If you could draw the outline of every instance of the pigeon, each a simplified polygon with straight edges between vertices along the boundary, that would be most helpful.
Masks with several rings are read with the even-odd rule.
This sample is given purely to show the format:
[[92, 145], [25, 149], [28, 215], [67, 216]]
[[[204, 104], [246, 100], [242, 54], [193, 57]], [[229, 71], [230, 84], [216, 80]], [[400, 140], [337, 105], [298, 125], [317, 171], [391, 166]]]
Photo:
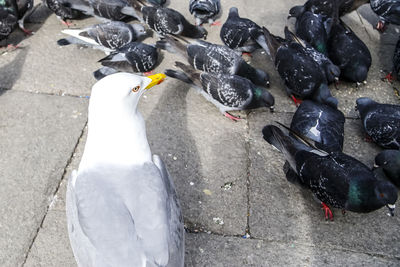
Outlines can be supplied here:
[[18, 19], [19, 17], [18, 23], [19, 27], [25, 34], [30, 35], [32, 34], [32, 32], [26, 29], [24, 25], [25, 19], [29, 17], [33, 12], [35, 10], [34, 7], [34, 1], [32, 0], [17, 0], [16, 3], [17, 3], [18, 13]]
[[169, 8], [165, 8], [158, 6], [143, 6], [141, 9], [145, 23], [161, 37], [163, 37], [168, 34], [183, 36], [191, 38], [207, 38], [207, 31], [202, 27], [193, 25], [186, 20], [184, 16], [177, 11]]
[[146, 1], [154, 5], [161, 6], [165, 5], [166, 1], [167, 0], [148, 0]]
[[379, 20], [376, 27], [378, 31], [384, 32], [386, 25], [390, 23], [398, 25], [400, 25], [400, 1], [396, 0], [371, 0], [370, 3], [371, 9], [379, 16]]
[[110, 21], [108, 22], [94, 25], [84, 29], [66, 29], [62, 31], [62, 32], [71, 36], [71, 37], [65, 39], [61, 39], [56, 42], [60, 45], [68, 45], [74, 43], [88, 45], [102, 50], [106, 52], [110, 52], [132, 42], [137, 40], [146, 34], [144, 27], [140, 24], [128, 24], [123, 22], [115, 21]]
[[309, 11], [306, 11], [299, 14], [290, 14], [290, 17], [296, 17], [295, 31], [296, 29], [296, 35], [308, 43], [318, 51], [321, 53], [326, 54], [327, 50], [328, 33], [330, 29], [332, 19], [325, 16], [319, 14], [315, 14]]
[[[112, 69], [124, 71], [129, 72], [148, 72], [154, 69], [156, 65], [158, 58], [158, 54], [157, 50], [155, 46], [142, 43], [138, 42], [131, 42], [113, 52], [109, 55], [99, 61], [102, 65]], [[108, 74], [104, 73], [104, 69], [100, 69], [93, 74], [98, 79], [102, 78]], [[105, 69], [109, 71], [111, 69]]]
[[394, 79], [398, 80], [399, 70], [400, 72], [400, 35], [399, 38], [397, 42], [393, 56], [393, 65], [392, 70], [385, 78], [389, 80], [391, 82], [393, 82]]
[[362, 163], [354, 158], [339, 151], [329, 153], [314, 147], [307, 143], [298, 136], [294, 137], [290, 136], [282, 131], [279, 127], [272, 125], [267, 125], [262, 130], [263, 136], [266, 141], [282, 152], [290, 167], [289, 177], [287, 177], [290, 182], [296, 183], [311, 191], [321, 203], [325, 211], [325, 218], [333, 220], [333, 214], [329, 206], [340, 209], [354, 212], [365, 213], [376, 210], [386, 205], [389, 209], [390, 215], [394, 215], [395, 203], [397, 199], [397, 189], [390, 183], [386, 181], [378, 180], [370, 169]]
[[365, 81], [367, 78], [368, 72], [372, 61], [370, 52], [368, 48], [361, 39], [360, 40], [353, 31], [338, 18], [337, 9], [333, 17], [333, 21], [328, 42], [328, 56], [334, 64], [340, 68], [341, 72], [341, 78], [358, 84]]
[[375, 168], [381, 168], [385, 176], [398, 188], [400, 188], [400, 151], [398, 150], [385, 150], [381, 152], [375, 157]]
[[281, 78], [285, 84], [287, 93], [294, 101], [296, 105], [300, 102], [297, 98], [306, 99], [318, 98], [318, 92], [323, 92], [323, 90], [318, 90], [327, 80], [325, 72], [321, 66], [317, 63], [307, 50], [303, 42], [292, 35], [286, 26], [285, 31], [286, 40], [273, 35], [263, 26], [264, 35], [266, 42], [263, 46], [267, 53], [270, 55]]
[[314, 141], [316, 147], [328, 152], [337, 151], [342, 151], [344, 138], [344, 128], [345, 118], [343, 113], [337, 109], [337, 100], [333, 97], [329, 97], [327, 102], [321, 102], [306, 100], [302, 102], [294, 114], [290, 127], [293, 131]]
[[140, 4], [134, 0], [80, 0], [78, 3], [77, 0], [63, 0], [68, 1], [66, 5], [73, 9], [78, 10], [89, 16], [94, 16], [98, 18], [103, 21], [108, 20], [120, 21], [125, 19], [134, 18], [142, 22], [143, 22], [137, 11], [140, 10]]
[[165, 71], [165, 75], [175, 78], [192, 85], [196, 90], [199, 93], [218, 108], [223, 115], [235, 121], [239, 119], [227, 112], [234, 110], [240, 110], [251, 109], [261, 107], [269, 107], [272, 113], [274, 102], [274, 97], [266, 90], [255, 85], [247, 79], [240, 76], [220, 73], [197, 72], [190, 66], [176, 61], [176, 66], [182, 69], [184, 72], [168, 69]]
[[366, 133], [373, 141], [379, 145], [384, 148], [393, 149], [400, 149], [400, 105], [381, 104], [372, 100], [371, 98], [363, 97], [356, 100], [356, 108], [359, 112], [361, 119], [362, 124]]
[[[64, 24], [67, 26], [71, 26], [71, 23], [67, 22], [67, 19], [74, 19], [79, 18], [82, 14], [82, 12], [78, 10], [71, 8], [71, 3], [70, 5], [69, 0], [42, 0], [46, 7], [47, 7], [56, 14], [57, 18]], [[82, 3], [80, 4], [85, 5], [83, 1]]]
[[156, 42], [156, 47], [169, 51], [173, 53], [177, 52], [183, 55], [195, 69], [213, 73], [220, 73], [234, 75], [238, 75], [248, 79], [255, 84], [260, 86], [269, 87], [269, 75], [265, 72], [263, 70], [254, 68], [244, 61], [240, 54], [229, 48], [223, 45], [219, 45], [199, 40], [195, 43], [190, 43], [186, 45], [170, 37], [168, 37], [164, 40]]
[[231, 7], [229, 11], [228, 17], [226, 21], [223, 25], [220, 32], [220, 37], [223, 43], [230, 48], [241, 52], [245, 52], [250, 53], [261, 47], [253, 38], [251, 31], [261, 31], [261, 27], [254, 22], [249, 19], [245, 18], [241, 18], [238, 13], [238, 9], [235, 7]]
[[184, 227], [180, 206], [174, 186], [165, 165], [159, 156], [152, 154], [147, 139], [144, 119], [137, 108], [140, 97], [145, 90], [162, 82], [166, 75], [161, 74], [145, 77], [127, 73], [117, 73], [100, 80], [93, 86], [89, 105], [88, 134], [84, 151], [78, 171], [74, 171], [67, 185], [66, 206], [69, 239], [78, 266], [184, 266]]
[[29, 0], [24, 7], [19, 10], [16, 0], [4, 0], [0, 2], [0, 40], [6, 40], [18, 23], [19, 28], [27, 34], [31, 34], [31, 32], [24, 27], [24, 22], [25, 18], [31, 14], [33, 10], [33, 1]]
[[291, 8], [289, 12], [290, 16], [292, 16], [295, 14], [299, 14], [304, 12], [309, 11], [315, 14], [318, 14], [330, 17], [334, 11], [335, 7], [335, 2], [338, 2], [339, 8], [339, 15], [342, 16], [355, 10], [359, 8], [360, 6], [369, 2], [369, 0], [338, 0], [340, 1], [332, 0], [327, 0], [323, 1], [319, 0], [308, 0], [304, 5], [300, 6], [295, 6]]
[[196, 20], [196, 25], [201, 25], [206, 22], [207, 22], [212, 25], [214, 25], [214, 19], [220, 12], [221, 7], [220, 0], [190, 0], [189, 5], [189, 10], [191, 14], [193, 14]]

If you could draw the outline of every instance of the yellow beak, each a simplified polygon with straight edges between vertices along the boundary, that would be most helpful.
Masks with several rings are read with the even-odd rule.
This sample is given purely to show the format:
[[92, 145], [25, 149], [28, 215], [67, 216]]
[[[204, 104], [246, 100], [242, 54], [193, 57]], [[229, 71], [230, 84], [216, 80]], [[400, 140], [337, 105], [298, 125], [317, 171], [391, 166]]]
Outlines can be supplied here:
[[157, 73], [159, 74], [156, 74], [148, 76], [146, 77], [152, 80], [150, 83], [145, 89], [150, 89], [150, 88], [163, 82], [166, 77], [166, 75], [162, 73]]

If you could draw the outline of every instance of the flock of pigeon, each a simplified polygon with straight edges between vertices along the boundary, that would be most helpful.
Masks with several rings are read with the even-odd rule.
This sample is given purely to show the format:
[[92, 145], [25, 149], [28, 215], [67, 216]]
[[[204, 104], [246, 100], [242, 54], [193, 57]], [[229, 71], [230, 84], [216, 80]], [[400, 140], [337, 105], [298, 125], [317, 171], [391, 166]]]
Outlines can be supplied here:
[[[268, 107], [273, 112], [274, 98], [267, 88], [270, 82], [268, 73], [249, 64], [242, 58], [242, 53], [251, 53], [257, 49], [264, 49], [270, 57], [285, 86], [285, 90], [298, 107], [289, 127], [279, 123], [265, 126], [262, 131], [265, 140], [280, 151], [286, 160], [283, 168], [288, 181], [311, 191], [322, 204], [326, 219], [333, 219], [332, 207], [349, 211], [365, 213], [387, 206], [392, 217], [400, 185], [400, 106], [378, 103], [368, 98], [359, 98], [356, 103], [365, 131], [372, 141], [386, 149], [376, 156], [374, 168], [370, 168], [343, 151], [345, 117], [338, 108], [338, 100], [331, 95], [328, 85], [341, 79], [359, 84], [366, 80], [371, 63], [371, 55], [366, 45], [339, 17], [369, 2], [373, 11], [380, 17], [376, 30], [383, 31], [388, 23], [400, 25], [400, 0], [308, 0], [304, 5], [291, 8], [288, 18], [296, 18], [295, 33], [285, 27], [283, 37], [273, 35], [268, 29], [240, 16], [237, 7], [230, 8], [228, 18], [221, 28], [220, 37], [224, 45], [214, 44], [203, 40], [189, 41], [185, 38], [206, 39], [207, 31], [200, 25], [207, 23], [218, 25], [214, 20], [221, 11], [220, 0], [190, 0], [189, 9], [196, 19], [196, 26], [174, 9], [163, 7], [166, 0], [149, 0], [145, 3], [139, 0], [43, 0], [47, 7], [52, 10], [65, 25], [70, 25], [69, 20], [87, 16], [95, 16], [108, 21], [82, 29], [67, 29], [63, 31], [68, 37], [57, 41], [59, 45], [80, 44], [103, 50], [108, 55], [100, 61], [103, 67], [93, 73], [99, 81], [93, 86], [89, 107], [89, 129], [87, 141], [79, 170], [73, 174], [68, 184], [67, 201], [68, 230], [75, 257], [79, 266], [184, 266], [184, 233], [182, 216], [175, 189], [164, 164], [158, 156], [152, 155], [147, 140], [143, 118], [136, 109], [141, 93], [164, 80], [165, 74], [157, 74], [145, 77], [127, 73], [147, 73], [159, 63], [159, 49], [180, 55], [183, 62], [175, 61], [176, 69], [165, 70], [166, 75], [188, 83], [229, 118], [235, 121], [240, 120], [228, 111]], [[33, 1], [0, 0], [0, 38], [5, 39], [17, 25], [26, 32], [23, 21], [33, 12]], [[387, 79], [396, 80], [400, 67], [400, 37], [393, 58], [393, 69]], [[160, 37], [155, 46], [140, 42], [147, 34], [144, 23]], [[126, 23], [135, 18], [139, 23]]]

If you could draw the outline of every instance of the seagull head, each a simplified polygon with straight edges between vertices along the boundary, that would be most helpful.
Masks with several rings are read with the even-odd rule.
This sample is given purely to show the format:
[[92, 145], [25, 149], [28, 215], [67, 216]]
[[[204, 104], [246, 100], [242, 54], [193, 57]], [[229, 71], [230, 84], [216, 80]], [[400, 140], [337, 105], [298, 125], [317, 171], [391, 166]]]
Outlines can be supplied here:
[[166, 76], [163, 74], [157, 74], [145, 77], [129, 73], [125, 73], [121, 72], [107, 76], [99, 81], [93, 86], [91, 96], [89, 109], [89, 113], [96, 108], [96, 113], [100, 112], [105, 113], [111, 113], [116, 112], [122, 108], [136, 111], [139, 100], [144, 91], [163, 82]]

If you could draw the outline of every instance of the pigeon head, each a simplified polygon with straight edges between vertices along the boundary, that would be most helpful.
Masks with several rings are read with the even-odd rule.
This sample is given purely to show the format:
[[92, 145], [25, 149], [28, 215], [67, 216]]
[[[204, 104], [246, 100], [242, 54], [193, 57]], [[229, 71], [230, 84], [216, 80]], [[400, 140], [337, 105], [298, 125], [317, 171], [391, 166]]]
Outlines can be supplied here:
[[274, 97], [268, 91], [263, 88], [255, 88], [254, 92], [254, 96], [259, 103], [260, 101], [262, 106], [269, 107], [271, 112], [275, 111], [274, 110]]
[[362, 82], [366, 80], [367, 79], [368, 69], [365, 65], [355, 64], [352, 66], [352, 70], [348, 71], [348, 75], [352, 75], [351, 80], [352, 80], [356, 82]]
[[300, 16], [305, 10], [304, 6], [295, 6], [290, 9], [288, 18], [294, 17], [296, 18]]
[[136, 33], [137, 37], [143, 36], [147, 34], [145, 28], [144, 29], [143, 25], [136, 23], [138, 24], [130, 24], [134, 32]]
[[398, 195], [398, 191], [396, 187], [391, 183], [387, 181], [377, 181], [377, 185], [375, 189], [375, 191], [376, 201], [379, 206], [383, 206], [385, 205], [389, 210], [389, 214], [387, 215], [394, 216], [395, 202], [397, 201]]
[[227, 17], [239, 17], [238, 10], [239, 9], [235, 7], [231, 7], [229, 10], [229, 16]]
[[145, 90], [150, 88], [162, 82], [166, 76], [163, 74], [157, 74], [146, 77], [140, 76], [134, 74], [121, 72], [121, 73], [112, 74], [100, 80], [93, 86], [89, 108], [89, 115], [93, 109], [97, 111], [91, 113], [109, 113], [112, 116], [120, 111], [132, 110], [136, 110], [137, 105], [141, 96]]
[[251, 80], [255, 83], [255, 84], [263, 86], [268, 87], [270, 86], [269, 75], [264, 71], [260, 69], [255, 69], [255, 74], [254, 79]]
[[313, 100], [320, 103], [325, 104], [335, 109], [337, 109], [338, 102], [336, 98], [332, 96], [329, 87], [325, 84], [321, 84], [319, 88], [315, 91], [313, 96]]
[[366, 114], [367, 111], [370, 105], [377, 104], [377, 102], [376, 102], [371, 99], [367, 97], [361, 97], [356, 100], [356, 110], [358, 110], [362, 118], [364, 114]]
[[329, 83], [333, 82], [339, 78], [341, 73], [340, 68], [332, 63], [328, 63], [330, 64], [326, 64], [325, 69], [326, 76]]
[[390, 181], [391, 182], [399, 188], [400, 188], [400, 151], [398, 150], [384, 150], [375, 157], [375, 167], [379, 168], [380, 166], [383, 170], [384, 174]]

